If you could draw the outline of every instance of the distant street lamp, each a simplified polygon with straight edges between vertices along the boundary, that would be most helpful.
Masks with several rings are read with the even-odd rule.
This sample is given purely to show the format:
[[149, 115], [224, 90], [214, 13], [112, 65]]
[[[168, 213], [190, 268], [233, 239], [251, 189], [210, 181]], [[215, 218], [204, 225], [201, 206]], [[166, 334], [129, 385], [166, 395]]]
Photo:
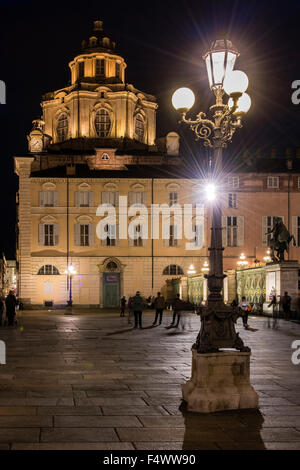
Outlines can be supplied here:
[[248, 261], [246, 261], [246, 257], [244, 253], [243, 252], [240, 256], [240, 258], [238, 262], [237, 261], [237, 265], [241, 268], [243, 268], [247, 266], [248, 265]]
[[189, 275], [195, 274], [196, 272], [196, 271], [193, 265], [190, 265], [190, 266], [187, 272], [188, 272]]
[[[199, 112], [195, 120], [187, 119], [186, 114], [196, 101], [193, 92], [186, 88], [180, 88], [173, 94], [172, 101], [174, 107], [180, 114], [180, 122], [186, 123], [195, 134], [197, 140], [202, 140], [204, 145], [213, 149], [213, 157], [210, 163], [210, 172], [206, 189], [207, 200], [212, 203], [212, 222], [210, 256], [210, 271], [207, 275], [209, 293], [207, 307], [201, 307], [201, 330], [193, 347], [199, 353], [217, 352], [221, 348], [235, 348], [241, 351], [250, 351], [236, 333], [234, 323], [232, 308], [225, 305], [222, 296], [223, 280], [226, 276], [223, 273], [222, 220], [221, 199], [216, 192], [216, 188], [222, 188], [222, 151], [232, 139], [233, 135], [237, 129], [242, 127], [242, 118], [251, 106], [251, 99], [245, 92], [248, 87], [248, 78], [244, 72], [233, 69], [239, 53], [230, 41], [226, 39], [213, 41], [211, 48], [203, 57], [206, 63], [209, 85], [215, 96], [217, 102], [209, 108], [213, 118], [209, 120], [204, 112]], [[224, 105], [223, 98], [226, 92], [229, 101]]]
[[69, 265], [65, 271], [65, 273], [68, 277], [67, 276], [68, 281], [69, 291], [69, 299], [67, 302], [68, 307], [72, 307], [72, 278], [76, 273], [76, 271], [72, 265]]

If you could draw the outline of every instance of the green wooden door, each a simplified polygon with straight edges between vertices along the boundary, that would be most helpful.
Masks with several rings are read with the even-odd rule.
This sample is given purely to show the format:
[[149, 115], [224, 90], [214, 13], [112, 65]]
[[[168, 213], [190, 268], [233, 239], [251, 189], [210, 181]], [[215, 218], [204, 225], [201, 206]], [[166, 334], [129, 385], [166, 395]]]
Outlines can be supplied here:
[[120, 306], [120, 273], [104, 273], [103, 280], [103, 303], [104, 307], [109, 308], [115, 308]]

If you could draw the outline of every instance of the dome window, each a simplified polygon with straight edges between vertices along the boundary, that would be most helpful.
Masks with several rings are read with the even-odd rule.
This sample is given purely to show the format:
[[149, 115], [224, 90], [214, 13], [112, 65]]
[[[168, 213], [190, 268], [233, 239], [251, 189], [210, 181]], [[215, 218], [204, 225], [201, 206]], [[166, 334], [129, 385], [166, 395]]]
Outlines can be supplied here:
[[96, 76], [101, 75], [105, 75], [105, 63], [104, 59], [96, 59], [96, 63], [95, 72]]
[[111, 120], [108, 111], [102, 108], [97, 111], [95, 119], [95, 129], [98, 137], [108, 137], [110, 132], [111, 124]]
[[68, 131], [68, 118], [66, 113], [61, 113], [58, 119], [57, 126], [57, 133], [59, 141], [63, 141], [67, 139]]
[[143, 118], [141, 114], [137, 114], [135, 120], [135, 138], [140, 141], [143, 141], [144, 135], [144, 122]]
[[79, 63], [79, 67], [78, 71], [79, 77], [80, 78], [84, 76], [84, 62], [82, 61], [80, 62]]

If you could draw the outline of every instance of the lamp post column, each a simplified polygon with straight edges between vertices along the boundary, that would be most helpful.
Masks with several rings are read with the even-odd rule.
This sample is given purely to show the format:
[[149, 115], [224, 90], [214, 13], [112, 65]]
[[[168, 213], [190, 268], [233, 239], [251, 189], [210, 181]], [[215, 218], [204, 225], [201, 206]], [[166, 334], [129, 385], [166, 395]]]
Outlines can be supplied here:
[[[213, 206], [212, 209], [211, 245], [209, 249], [210, 255], [210, 271], [207, 276], [209, 293], [208, 298], [208, 307], [213, 303], [221, 304], [223, 301], [221, 292], [223, 287], [223, 281], [224, 277], [223, 270], [223, 253], [224, 248], [222, 246], [222, 202], [219, 193], [214, 201], [212, 201]], [[214, 152], [213, 171], [214, 177], [218, 182], [218, 186], [220, 186], [221, 180], [222, 152], [222, 145], [219, 140], [215, 140], [214, 145]]]

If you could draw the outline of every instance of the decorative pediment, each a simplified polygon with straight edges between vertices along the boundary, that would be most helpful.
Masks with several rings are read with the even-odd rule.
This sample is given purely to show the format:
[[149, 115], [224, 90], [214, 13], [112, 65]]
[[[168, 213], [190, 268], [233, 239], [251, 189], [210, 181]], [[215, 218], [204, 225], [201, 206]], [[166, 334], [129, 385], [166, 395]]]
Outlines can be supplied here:
[[103, 188], [108, 191], [114, 191], [118, 190], [118, 185], [116, 183], [112, 182], [108, 182], [104, 184]]
[[130, 188], [135, 191], [141, 191], [145, 190], [145, 185], [144, 185], [140, 183], [135, 183], [131, 185]]
[[90, 185], [87, 183], [80, 183], [82, 184], [78, 185], [78, 190], [81, 191], [90, 191], [91, 189], [91, 185]]
[[60, 114], [65, 113], [66, 113], [69, 118], [70, 116], [70, 109], [67, 107], [65, 106], [60, 107], [58, 110], [57, 110], [55, 114], [55, 118], [58, 119]]
[[170, 183], [166, 185], [166, 189], [169, 191], [176, 191], [180, 190], [181, 186], [177, 183]]
[[56, 190], [56, 184], [55, 184], [51, 182], [47, 182], [43, 184], [42, 187], [44, 191], [52, 191]]
[[90, 156], [86, 157], [87, 163], [91, 170], [96, 169], [123, 170], [127, 170], [126, 166], [122, 163], [122, 157], [118, 157], [115, 155], [117, 148], [96, 148], [95, 150], [96, 154], [94, 156]]
[[56, 217], [55, 217], [51, 215], [47, 215], [45, 216], [40, 219], [41, 221], [41, 223], [46, 224], [52, 224], [57, 222], [57, 221]]
[[87, 224], [91, 223], [93, 222], [93, 218], [87, 215], [81, 215], [77, 217], [76, 220], [78, 223]]

